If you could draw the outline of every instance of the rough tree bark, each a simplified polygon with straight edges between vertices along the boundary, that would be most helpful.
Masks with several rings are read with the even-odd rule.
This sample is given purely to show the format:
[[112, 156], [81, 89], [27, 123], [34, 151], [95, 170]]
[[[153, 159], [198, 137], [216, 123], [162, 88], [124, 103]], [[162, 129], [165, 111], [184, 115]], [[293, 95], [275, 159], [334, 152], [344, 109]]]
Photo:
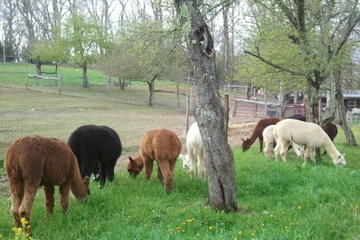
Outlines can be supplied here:
[[208, 176], [208, 200], [213, 209], [218, 210], [233, 211], [237, 211], [235, 175], [233, 155], [230, 147], [228, 143], [224, 126], [224, 110], [221, 103], [219, 94], [217, 91], [217, 80], [215, 72], [215, 58], [212, 37], [197, 4], [197, 1], [181, 0], [175, 0], [175, 5], [182, 24], [186, 24], [187, 20], [191, 22], [191, 30], [187, 33], [188, 37], [187, 46], [194, 66], [195, 76], [197, 80], [198, 102], [195, 117], [199, 127], [205, 151], [205, 160]]

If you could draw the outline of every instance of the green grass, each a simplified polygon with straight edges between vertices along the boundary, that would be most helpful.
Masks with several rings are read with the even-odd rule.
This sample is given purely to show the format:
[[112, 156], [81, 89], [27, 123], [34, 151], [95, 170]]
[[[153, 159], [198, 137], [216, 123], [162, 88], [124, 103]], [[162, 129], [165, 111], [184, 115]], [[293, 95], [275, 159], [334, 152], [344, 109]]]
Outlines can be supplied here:
[[[360, 235], [360, 206], [359, 202], [360, 182], [360, 172], [357, 164], [360, 156], [360, 151], [342, 144], [344, 139], [341, 133], [335, 141], [340, 150], [347, 153], [348, 166], [340, 168], [334, 166], [328, 156], [324, 157], [321, 164], [308, 164], [304, 167], [302, 161], [296, 159], [294, 153], [289, 153], [289, 162], [285, 163], [267, 159], [258, 150], [258, 146], [254, 146], [244, 154], [240, 148], [234, 148], [236, 167], [236, 181], [239, 206], [250, 210], [248, 214], [216, 212], [204, 204], [207, 196], [207, 182], [199, 179], [191, 179], [178, 160], [174, 182], [174, 190], [170, 195], [166, 195], [162, 185], [158, 183], [154, 172], [151, 181], [146, 182], [142, 172], [136, 179], [130, 178], [123, 167], [118, 171], [114, 183], [107, 184], [104, 190], [98, 190], [94, 182], [91, 186], [92, 193], [85, 203], [79, 203], [72, 199], [67, 216], [63, 216], [57, 201], [55, 213], [50, 219], [46, 219], [42, 194], [39, 190], [33, 209], [32, 218], [33, 234], [36, 239], [187, 239], [314, 239], [358, 239]], [[4, 198], [0, 203], [0, 211], [4, 214], [0, 226], [0, 233], [6, 238], [12, 237], [12, 220], [9, 212], [10, 204], [9, 198]], [[359, 134], [360, 126], [354, 126], [354, 131]]]

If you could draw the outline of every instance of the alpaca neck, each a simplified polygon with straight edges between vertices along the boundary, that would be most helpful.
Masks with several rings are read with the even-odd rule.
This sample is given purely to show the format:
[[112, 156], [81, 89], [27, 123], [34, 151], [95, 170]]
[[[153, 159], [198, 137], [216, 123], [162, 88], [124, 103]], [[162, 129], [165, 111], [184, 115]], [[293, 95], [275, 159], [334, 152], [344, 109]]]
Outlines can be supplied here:
[[88, 188], [81, 177], [79, 168], [75, 158], [75, 166], [73, 169], [73, 178], [71, 186], [71, 191], [75, 197], [79, 200], [81, 200], [87, 197], [88, 193]]
[[253, 131], [253, 132], [250, 138], [249, 137], [250, 145], [252, 145], [260, 135], [261, 133], [260, 134], [257, 128]]
[[332, 160], [337, 159], [340, 154], [338, 150], [337, 150], [332, 142], [331, 142], [330, 138], [326, 138], [326, 140], [324, 146], [324, 147], [331, 158]]

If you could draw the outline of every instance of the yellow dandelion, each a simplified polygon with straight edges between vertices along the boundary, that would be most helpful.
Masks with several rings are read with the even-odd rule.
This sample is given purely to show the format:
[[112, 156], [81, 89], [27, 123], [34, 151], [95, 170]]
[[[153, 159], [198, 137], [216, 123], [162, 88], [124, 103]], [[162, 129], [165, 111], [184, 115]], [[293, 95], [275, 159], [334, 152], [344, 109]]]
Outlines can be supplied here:
[[244, 232], [243, 231], [239, 231], [238, 234], [239, 235], [243, 235]]
[[253, 237], [257, 236], [256, 235], [255, 231], [254, 233], [253, 231], [250, 235]]
[[209, 230], [212, 230], [216, 227], [211, 226], [208, 227]]
[[23, 217], [20, 219], [20, 220], [23, 225], [27, 225], [29, 223], [27, 219]]
[[194, 221], [193, 219], [187, 219], [186, 222], [190, 223]]
[[297, 206], [298, 209], [302, 209], [303, 207], [300, 205]]

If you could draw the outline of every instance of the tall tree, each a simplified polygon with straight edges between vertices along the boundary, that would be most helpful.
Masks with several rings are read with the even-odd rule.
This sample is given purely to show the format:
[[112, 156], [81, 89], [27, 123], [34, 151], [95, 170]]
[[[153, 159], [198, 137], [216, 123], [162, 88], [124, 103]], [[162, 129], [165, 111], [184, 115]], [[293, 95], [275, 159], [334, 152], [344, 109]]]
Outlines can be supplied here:
[[102, 35], [104, 31], [100, 30], [104, 27], [99, 24], [92, 19], [86, 17], [78, 12], [77, 8], [73, 8], [70, 16], [66, 24], [65, 23], [64, 35], [63, 37], [65, 40], [68, 51], [69, 60], [74, 63], [78, 65], [82, 68], [83, 72], [83, 77], [82, 86], [87, 89], [88, 85], [88, 79], [87, 72], [88, 64], [95, 63], [98, 58], [100, 54], [99, 48], [105, 49], [110, 47], [107, 36]]
[[238, 209], [236, 198], [236, 189], [234, 163], [232, 152], [227, 140], [227, 136], [224, 125], [224, 112], [217, 89], [217, 80], [215, 72], [215, 56], [213, 42], [208, 26], [205, 22], [204, 18], [199, 9], [198, 1], [182, 0], [175, 0], [174, 3], [183, 26], [186, 32], [187, 46], [194, 66], [195, 76], [197, 80], [198, 104], [195, 117], [199, 127], [204, 146], [207, 172], [208, 172], [208, 200], [210, 205], [216, 210], [235, 211]]
[[[325, 1], [305, 0], [288, 1], [286, 0], [272, 0], [268, 1], [255, 1], [255, 4], [264, 11], [262, 16], [271, 15], [274, 21], [283, 23], [284, 28], [288, 32], [283, 32], [298, 48], [303, 59], [301, 66], [306, 68], [291, 70], [283, 65], [274, 63], [271, 58], [267, 58], [261, 55], [262, 50], [259, 46], [255, 46], [255, 51], [246, 51], [246, 53], [280, 70], [295, 75], [301, 75], [307, 80], [307, 92], [309, 100], [309, 116], [313, 122], [319, 122], [318, 99], [321, 86], [332, 71], [335, 63], [341, 59], [341, 53], [349, 38], [354, 28], [360, 20], [359, 0], [343, 1], [323, 0]], [[262, 34], [261, 30], [257, 33]]]

